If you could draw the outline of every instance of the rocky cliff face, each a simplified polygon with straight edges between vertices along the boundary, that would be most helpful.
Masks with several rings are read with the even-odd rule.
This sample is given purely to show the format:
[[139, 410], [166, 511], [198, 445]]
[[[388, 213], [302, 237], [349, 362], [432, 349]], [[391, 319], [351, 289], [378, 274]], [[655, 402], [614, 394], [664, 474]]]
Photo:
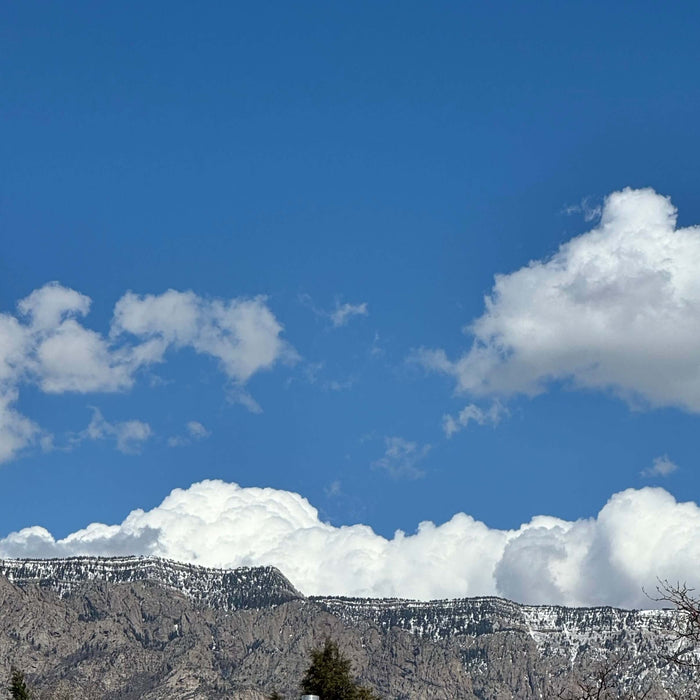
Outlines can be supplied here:
[[613, 651], [624, 659], [618, 669], [628, 687], [656, 685], [656, 697], [665, 697], [661, 682], [672, 685], [689, 680], [665, 667], [662, 656], [670, 649], [674, 611], [626, 611], [609, 608], [578, 609], [523, 606], [494, 597], [430, 602], [313, 597], [302, 596], [278, 570], [268, 567], [218, 571], [154, 558], [112, 558], [0, 561], [0, 672], [7, 677], [12, 664], [24, 669], [33, 685], [47, 698], [164, 699], [234, 698], [261, 700], [275, 688], [289, 699], [298, 697], [298, 684], [308, 663], [309, 652], [330, 635], [351, 659], [357, 676], [389, 699], [531, 699], [551, 696], [557, 683], [573, 672], [586, 675]]
[[383, 600], [340, 598], [313, 598], [312, 600], [351, 626], [366, 621], [381, 630], [402, 629], [425, 641], [443, 645], [456, 651], [472, 680], [474, 691], [479, 698], [544, 697], [556, 691], [557, 681], [573, 675], [589, 676], [613, 655], [620, 657], [619, 670], [624, 686], [631, 690], [661, 685], [662, 679], [668, 685], [687, 685], [689, 678], [676, 669], [670, 668], [663, 657], [673, 649], [673, 631], [678, 623], [676, 611], [666, 610], [629, 611], [609, 607], [589, 608], [568, 608], [557, 606], [528, 606], [493, 597], [424, 602], [401, 600]]

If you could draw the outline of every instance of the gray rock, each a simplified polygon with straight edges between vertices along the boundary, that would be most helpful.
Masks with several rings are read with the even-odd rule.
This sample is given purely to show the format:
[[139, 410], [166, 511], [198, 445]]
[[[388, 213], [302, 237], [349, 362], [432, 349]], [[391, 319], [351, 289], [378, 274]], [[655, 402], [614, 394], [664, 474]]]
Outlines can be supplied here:
[[664, 687], [693, 680], [665, 664], [662, 656], [671, 648], [675, 611], [627, 611], [610, 608], [575, 609], [549, 606], [523, 606], [494, 597], [430, 602], [319, 597], [305, 597], [276, 569], [269, 567], [215, 570], [152, 558], [83, 558], [56, 560], [0, 560], [0, 674], [7, 679], [12, 665], [22, 669], [33, 687], [45, 698], [182, 700], [234, 698], [260, 700], [276, 689], [288, 698], [299, 698], [299, 683], [309, 662], [310, 651], [331, 636], [352, 662], [357, 679], [391, 699], [472, 700], [531, 699], [549, 696], [573, 674], [589, 674], [613, 652], [624, 657], [616, 672], [625, 688], [656, 686], [656, 697], [665, 697]]

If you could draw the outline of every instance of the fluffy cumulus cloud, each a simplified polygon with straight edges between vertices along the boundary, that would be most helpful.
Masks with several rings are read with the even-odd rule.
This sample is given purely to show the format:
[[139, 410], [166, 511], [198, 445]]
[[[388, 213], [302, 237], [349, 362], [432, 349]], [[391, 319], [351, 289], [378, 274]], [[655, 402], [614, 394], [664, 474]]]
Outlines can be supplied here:
[[0, 463], [11, 459], [22, 449], [36, 440], [41, 432], [39, 428], [35, 423], [19, 413], [12, 406], [17, 397], [17, 392], [9, 390], [0, 393]]
[[129, 292], [116, 303], [111, 335], [115, 337], [127, 333], [147, 342], [153, 355], [151, 360], [160, 360], [168, 347], [192, 347], [196, 352], [217, 358], [223, 371], [234, 383], [243, 384], [256, 372], [269, 368], [281, 359], [295, 360], [295, 353], [281, 337], [282, 327], [266, 304], [264, 296], [250, 299], [216, 300], [203, 299], [192, 292], [169, 290], [163, 294], [139, 296]]
[[700, 227], [676, 228], [676, 210], [669, 199], [650, 189], [626, 189], [607, 196], [597, 227], [563, 244], [550, 259], [536, 261], [510, 274], [497, 275], [491, 292], [485, 299], [485, 312], [466, 329], [474, 339], [469, 351], [453, 360], [442, 350], [422, 350], [417, 356], [426, 367], [454, 376], [458, 390], [478, 396], [540, 393], [553, 381], [565, 382], [577, 387], [612, 391], [635, 404], [678, 407], [695, 412], [700, 411], [700, 261]]
[[14, 407], [18, 397], [17, 382], [24, 372], [25, 355], [28, 344], [28, 335], [24, 326], [13, 316], [0, 314], [0, 463], [13, 458], [24, 448], [35, 441], [40, 431], [36, 424], [19, 413]]
[[[260, 409], [243, 387], [256, 372], [269, 369], [279, 361], [295, 361], [295, 350], [281, 337], [283, 329], [262, 297], [229, 299], [204, 299], [192, 292], [168, 291], [160, 295], [139, 296], [129, 292], [117, 302], [110, 330], [106, 335], [86, 327], [82, 321], [90, 311], [91, 299], [83, 294], [54, 282], [32, 292], [18, 303], [16, 314], [0, 313], [0, 462], [8, 460], [41, 437], [41, 430], [28, 418], [17, 412], [16, 404], [22, 385], [33, 384], [46, 393], [83, 393], [125, 391], [133, 385], [140, 369], [163, 361], [168, 350], [188, 347], [216, 359], [227, 380], [231, 395], [255, 410]], [[118, 425], [112, 433], [119, 448], [127, 451], [150, 436], [144, 423], [132, 422]]]
[[84, 327], [79, 319], [88, 313], [92, 301], [84, 295], [55, 283], [50, 283], [32, 293], [17, 304], [26, 339], [24, 362], [25, 371], [46, 393], [116, 391], [128, 388], [133, 383], [133, 374], [138, 365], [128, 349], [111, 348], [108, 342], [98, 333]]
[[93, 524], [58, 541], [42, 527], [25, 528], [0, 540], [0, 557], [57, 557], [85, 554], [117, 555], [130, 554], [156, 555], [210, 566], [277, 565], [303, 593], [412, 597], [422, 599], [496, 594], [523, 602], [580, 605], [605, 604], [648, 607], [653, 603], [642, 590], [654, 591], [658, 577], [695, 583], [700, 552], [700, 508], [694, 503], [679, 503], [662, 488], [631, 489], [614, 495], [594, 518], [572, 522], [541, 515], [515, 530], [496, 530], [461, 512], [442, 525], [424, 521], [412, 535], [399, 531], [389, 540], [363, 525], [335, 527], [320, 520], [316, 509], [299, 494], [267, 488], [246, 488], [219, 481], [206, 481], [173, 491], [160, 505], [150, 511], [134, 510], [120, 525]]
[[320, 521], [316, 509], [298, 494], [273, 489], [247, 488], [219, 481], [206, 481], [173, 491], [160, 505], [148, 512], [136, 509], [119, 525], [93, 524], [58, 541], [41, 527], [26, 528], [0, 540], [0, 557], [141, 554], [155, 555], [211, 566], [231, 567], [271, 564], [278, 567], [303, 591], [309, 594], [400, 596], [424, 599], [478, 595], [502, 595], [522, 602], [579, 605], [606, 604], [649, 607], [652, 603], [642, 589], [654, 591], [658, 577], [691, 582], [698, 580], [700, 553], [700, 508], [694, 503], [679, 503], [662, 488], [630, 489], [614, 495], [595, 518], [570, 522], [540, 515], [516, 530], [496, 530], [461, 512], [444, 524], [421, 523], [413, 535], [398, 531], [391, 540], [380, 536], [364, 525], [336, 527]]

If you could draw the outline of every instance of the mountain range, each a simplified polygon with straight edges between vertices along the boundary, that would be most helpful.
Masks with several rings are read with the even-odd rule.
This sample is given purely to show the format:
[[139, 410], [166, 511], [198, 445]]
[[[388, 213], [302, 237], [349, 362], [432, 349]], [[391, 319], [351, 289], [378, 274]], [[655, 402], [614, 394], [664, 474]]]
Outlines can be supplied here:
[[674, 633], [681, 621], [676, 610], [622, 610], [609, 607], [585, 608], [522, 605], [496, 597], [430, 601], [304, 596], [274, 567], [214, 569], [150, 557], [79, 557], [66, 559], [0, 560], [0, 671], [7, 679], [13, 666], [22, 670], [40, 698], [127, 700], [217, 700], [227, 698], [262, 700], [275, 690], [291, 700], [300, 697], [299, 683], [310, 660], [310, 651], [332, 637], [352, 663], [356, 679], [391, 700], [530, 700], [553, 697], [564, 687], [608, 669], [616, 685], [628, 692], [651, 689], [648, 698], [698, 692], [691, 671], [667, 664], [666, 658], [678, 645]]

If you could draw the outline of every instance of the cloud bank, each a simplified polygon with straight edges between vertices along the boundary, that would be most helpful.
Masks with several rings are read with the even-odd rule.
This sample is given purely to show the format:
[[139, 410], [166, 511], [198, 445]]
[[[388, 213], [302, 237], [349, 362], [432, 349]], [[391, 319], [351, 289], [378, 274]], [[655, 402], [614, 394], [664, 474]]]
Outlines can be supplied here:
[[496, 275], [492, 291], [485, 299], [485, 312], [466, 329], [474, 337], [470, 350], [453, 361], [442, 349], [422, 350], [417, 355], [423, 366], [455, 377], [457, 390], [476, 396], [530, 394], [542, 392], [553, 382], [570, 383], [573, 387], [612, 391], [634, 405], [675, 406], [694, 412], [700, 412], [700, 257], [700, 227], [676, 228], [677, 211], [668, 199], [651, 189], [628, 189], [610, 194], [604, 203], [599, 224], [594, 229], [563, 244], [551, 259], [535, 261], [511, 274]]
[[[169, 290], [162, 294], [141, 296], [128, 292], [116, 303], [109, 333], [105, 335], [84, 326], [82, 320], [90, 310], [91, 298], [52, 281], [17, 303], [17, 314], [0, 313], [0, 462], [8, 460], [41, 437], [42, 431], [36, 424], [15, 409], [22, 385], [32, 385], [49, 394], [125, 391], [132, 387], [141, 369], [165, 361], [168, 351], [188, 348], [215, 359], [227, 381], [231, 396], [255, 410], [260, 409], [245, 389], [246, 382], [256, 373], [270, 368], [280, 361], [295, 361], [296, 353], [282, 337], [283, 328], [267, 305], [265, 298], [205, 299], [192, 292]], [[146, 425], [133, 423], [116, 426], [103, 425], [92, 437], [113, 434], [119, 447], [127, 451], [151, 435]]]
[[540, 515], [515, 530], [496, 530], [461, 512], [440, 526], [424, 521], [412, 535], [399, 531], [389, 540], [364, 525], [335, 527], [320, 520], [316, 509], [299, 494], [268, 488], [246, 488], [220, 481], [205, 481], [172, 491], [160, 505], [149, 511], [134, 510], [120, 525], [94, 524], [57, 541], [42, 527], [30, 527], [0, 539], [0, 557], [60, 557], [83, 554], [96, 555], [146, 554], [211, 566], [276, 565], [306, 594], [336, 594], [366, 596], [399, 596], [423, 599], [498, 594], [521, 602], [578, 605], [610, 604], [628, 607], [652, 607], [641, 587], [654, 591], [658, 577], [695, 583], [700, 555], [700, 508], [694, 503], [679, 503], [663, 488], [630, 489], [614, 495], [594, 518], [571, 522]]

